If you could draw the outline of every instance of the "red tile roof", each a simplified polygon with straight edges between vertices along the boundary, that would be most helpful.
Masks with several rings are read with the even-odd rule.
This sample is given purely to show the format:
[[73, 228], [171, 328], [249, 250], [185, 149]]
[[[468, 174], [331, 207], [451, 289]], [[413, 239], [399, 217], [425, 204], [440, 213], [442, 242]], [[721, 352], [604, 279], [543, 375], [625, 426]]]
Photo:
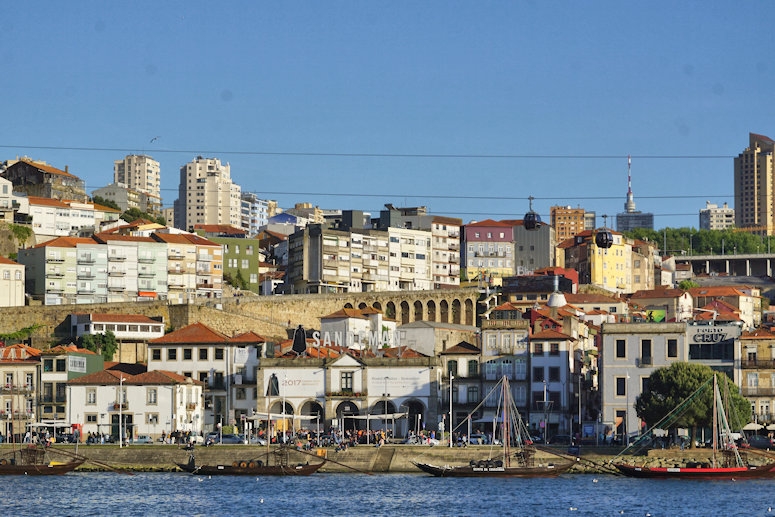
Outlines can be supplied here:
[[21, 159], [18, 161], [23, 162], [44, 172], [80, 179], [66, 171], [64, 171], [56, 168], [47, 164], [40, 163], [25, 159]]
[[571, 336], [565, 334], [551, 329], [546, 329], [531, 335], [530, 338], [531, 341], [538, 340], [565, 340], [576, 341], [576, 339]]
[[173, 344], [216, 343], [221, 343], [225, 344], [229, 342], [229, 337], [212, 329], [204, 324], [197, 322], [167, 334], [164, 336], [149, 341], [150, 344], [154, 344], [169, 345]]

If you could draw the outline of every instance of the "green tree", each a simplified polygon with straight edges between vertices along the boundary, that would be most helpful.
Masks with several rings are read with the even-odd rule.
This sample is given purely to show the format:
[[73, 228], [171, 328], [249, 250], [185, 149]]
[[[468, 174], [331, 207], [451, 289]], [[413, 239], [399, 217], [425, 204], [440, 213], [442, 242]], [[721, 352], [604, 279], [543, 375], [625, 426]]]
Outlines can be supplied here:
[[699, 287], [699, 284], [691, 280], [683, 280], [678, 284], [678, 288], [684, 290], [688, 290], [692, 288]]
[[[647, 390], [637, 397], [635, 406], [638, 416], [646, 422], [648, 427], [652, 427], [681, 405], [716, 373], [721, 393], [729, 393], [726, 407], [730, 425], [737, 427], [748, 421], [750, 414], [750, 402], [740, 395], [738, 388], [726, 375], [716, 372], [706, 365], [678, 361], [670, 366], [657, 369], [649, 377]], [[713, 401], [712, 388], [699, 393], [683, 411], [677, 414], [673, 426], [691, 428], [691, 446], [694, 446], [697, 428], [711, 426], [713, 413], [712, 408]]]
[[30, 238], [34, 234], [30, 226], [14, 224], [10, 224], [9, 227], [19, 247], [23, 248], [26, 243]]
[[81, 337], [81, 346], [84, 348], [101, 354], [104, 360], [111, 361], [113, 358], [118, 347], [118, 343], [114, 334], [112, 331], [108, 330], [105, 334], [87, 334]]
[[151, 221], [162, 225], [166, 225], [166, 221], [162, 216], [157, 217], [153, 215], [141, 211], [137, 208], [133, 207], [124, 212], [120, 217], [123, 220], [130, 223], [138, 219], [143, 219]]
[[93, 203], [112, 208], [120, 211], [120, 208], [116, 202], [112, 200], [107, 199], [100, 196], [93, 196], [92, 200]]

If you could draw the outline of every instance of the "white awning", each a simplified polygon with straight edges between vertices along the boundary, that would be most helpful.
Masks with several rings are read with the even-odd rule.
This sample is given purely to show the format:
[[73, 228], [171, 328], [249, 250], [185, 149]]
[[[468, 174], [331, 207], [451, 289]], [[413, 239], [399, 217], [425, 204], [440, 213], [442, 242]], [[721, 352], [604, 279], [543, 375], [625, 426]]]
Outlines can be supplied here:
[[277, 413], [256, 413], [252, 416], [246, 417], [246, 420], [253, 421], [265, 420], [269, 419], [276, 420], [286, 419], [299, 420], [305, 420], [309, 421], [316, 420], [319, 418], [317, 415], [301, 415], [286, 413], [287, 414]]
[[347, 418], [359, 420], [392, 420], [406, 417], [406, 413], [388, 413], [386, 414], [357, 415], [343, 415], [343, 418]]

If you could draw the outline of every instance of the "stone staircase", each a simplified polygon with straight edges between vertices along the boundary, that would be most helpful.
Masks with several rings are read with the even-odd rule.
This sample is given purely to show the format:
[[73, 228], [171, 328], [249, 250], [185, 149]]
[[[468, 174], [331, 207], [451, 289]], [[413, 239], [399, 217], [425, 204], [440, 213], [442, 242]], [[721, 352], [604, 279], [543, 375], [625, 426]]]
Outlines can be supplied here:
[[395, 447], [381, 447], [377, 449], [377, 453], [372, 466], [372, 472], [389, 472], [395, 452]]

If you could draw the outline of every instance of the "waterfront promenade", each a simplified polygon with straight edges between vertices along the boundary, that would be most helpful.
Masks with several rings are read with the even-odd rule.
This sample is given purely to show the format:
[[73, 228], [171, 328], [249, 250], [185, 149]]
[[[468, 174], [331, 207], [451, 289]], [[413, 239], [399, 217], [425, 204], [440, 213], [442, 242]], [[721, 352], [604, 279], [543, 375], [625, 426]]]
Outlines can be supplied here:
[[[443, 465], [467, 464], [471, 460], [478, 460], [499, 455], [501, 450], [487, 446], [452, 447], [433, 446], [386, 445], [382, 447], [361, 445], [338, 452], [333, 448], [314, 449], [309, 452], [292, 451], [291, 461], [302, 463], [319, 461], [318, 457], [325, 457], [330, 460], [320, 471], [344, 473], [358, 471], [384, 473], [412, 473], [418, 471], [411, 461], [418, 461]], [[78, 453], [97, 463], [85, 463], [79, 470], [107, 470], [101, 464], [105, 464], [119, 470], [142, 471], [177, 471], [176, 463], [185, 463], [188, 459], [188, 452], [177, 445], [150, 444], [146, 445], [132, 445], [121, 448], [117, 445], [78, 445]], [[253, 445], [217, 445], [209, 447], [196, 446], [195, 452], [198, 463], [216, 464], [230, 464], [235, 461], [265, 458], [268, 447]], [[620, 458], [628, 463], [671, 466], [689, 461], [708, 461], [710, 449], [666, 450], [651, 450], [648, 455]], [[581, 447], [581, 458], [571, 472], [582, 473], [603, 473], [611, 471], [603, 467], [622, 449], [616, 447]], [[540, 450], [536, 456], [536, 462], [550, 462], [558, 460], [556, 456]], [[751, 463], [760, 464], [769, 461], [763, 456], [750, 454]], [[76, 448], [72, 445], [54, 445], [53, 448], [75, 453]], [[9, 451], [12, 446], [4, 443], [0, 448], [0, 454]], [[560, 454], [566, 453], [566, 448], [556, 448]]]

